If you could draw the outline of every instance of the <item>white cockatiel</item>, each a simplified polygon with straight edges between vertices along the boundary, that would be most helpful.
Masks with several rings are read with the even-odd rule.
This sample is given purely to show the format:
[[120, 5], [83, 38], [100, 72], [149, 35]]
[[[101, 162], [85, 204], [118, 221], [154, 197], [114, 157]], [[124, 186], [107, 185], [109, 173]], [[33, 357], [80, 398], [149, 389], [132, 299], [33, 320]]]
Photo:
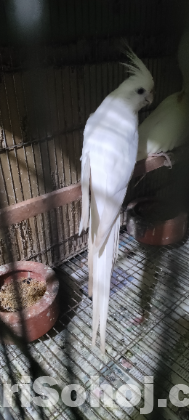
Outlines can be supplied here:
[[[118, 251], [118, 246], [120, 222], [120, 209], [126, 193], [128, 184], [133, 172], [137, 156], [138, 140], [138, 111], [153, 100], [153, 79], [149, 71], [139, 58], [129, 49], [128, 55], [131, 64], [125, 64], [131, 75], [118, 88], [108, 95], [94, 113], [89, 118], [84, 129], [84, 140], [81, 161], [82, 214], [79, 234], [89, 226], [89, 252], [88, 256], [89, 278], [89, 284], [88, 288], [89, 296], [93, 295], [93, 335], [92, 344], [95, 344], [98, 327], [100, 320], [101, 351], [105, 352], [105, 337], [109, 298], [111, 273]], [[91, 202], [89, 202], [89, 185], [91, 190]], [[89, 219], [89, 206], [90, 208], [90, 222]]]
[[137, 160], [141, 160], [160, 153], [166, 154], [167, 151], [170, 151], [176, 147], [181, 146], [189, 137], [189, 31], [186, 31], [181, 38], [178, 51], [178, 59], [179, 67], [181, 71], [183, 79], [183, 84], [182, 91], [173, 94], [164, 99], [160, 104], [142, 123], [139, 127], [139, 140]]

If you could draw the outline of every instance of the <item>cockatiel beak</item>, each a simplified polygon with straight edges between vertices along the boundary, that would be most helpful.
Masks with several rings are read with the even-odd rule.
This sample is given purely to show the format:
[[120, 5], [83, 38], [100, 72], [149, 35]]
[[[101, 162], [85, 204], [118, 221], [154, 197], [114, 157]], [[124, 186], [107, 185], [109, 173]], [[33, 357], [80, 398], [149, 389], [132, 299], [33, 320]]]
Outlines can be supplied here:
[[150, 92], [148, 96], [146, 98], [146, 103], [147, 101], [150, 105], [152, 103], [154, 98], [154, 93], [152, 92], [154, 91]]

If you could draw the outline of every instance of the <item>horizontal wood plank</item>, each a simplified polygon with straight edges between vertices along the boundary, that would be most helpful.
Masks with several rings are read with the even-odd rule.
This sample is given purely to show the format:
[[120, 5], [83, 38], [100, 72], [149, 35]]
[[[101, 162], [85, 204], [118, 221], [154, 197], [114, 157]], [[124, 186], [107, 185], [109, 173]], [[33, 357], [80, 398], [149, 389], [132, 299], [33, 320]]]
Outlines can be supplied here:
[[[18, 223], [29, 218], [48, 211], [54, 208], [65, 205], [77, 200], [81, 199], [81, 186], [80, 182], [70, 186], [62, 188], [46, 194], [6, 207], [0, 211], [0, 227], [7, 226], [16, 223]], [[165, 162], [165, 156], [159, 156], [157, 157], [149, 157], [136, 163], [133, 175], [133, 178], [144, 175], [144, 174], [164, 166]], [[186, 157], [184, 152], [185, 148], [178, 148], [174, 155], [174, 160], [178, 160], [181, 158]]]
[[165, 160], [166, 160], [164, 156], [160, 156], [156, 157], [150, 157], [146, 159], [139, 161], [136, 163], [135, 168], [133, 174], [133, 178], [144, 175], [144, 174], [164, 166]]
[[0, 210], [0, 227], [7, 226], [16, 223], [18, 223], [29, 218], [48, 211], [54, 208], [59, 207], [77, 200], [81, 199], [81, 187], [80, 183], [78, 183], [73, 185], [59, 189], [49, 193], [36, 197], [32, 198], [10, 206], [4, 208]]

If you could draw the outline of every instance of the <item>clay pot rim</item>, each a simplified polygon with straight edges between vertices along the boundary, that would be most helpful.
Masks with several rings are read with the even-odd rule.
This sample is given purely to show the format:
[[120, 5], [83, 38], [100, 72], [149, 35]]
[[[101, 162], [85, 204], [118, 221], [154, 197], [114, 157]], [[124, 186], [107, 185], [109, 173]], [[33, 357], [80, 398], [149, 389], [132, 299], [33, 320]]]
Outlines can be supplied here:
[[[28, 261], [18, 261], [13, 263], [7, 264], [0, 266], [0, 278], [6, 276], [4, 275], [23, 271], [39, 274], [45, 281], [46, 285], [46, 290], [44, 294], [39, 301], [32, 305], [22, 310], [22, 314], [24, 317], [25, 321], [33, 317], [36, 313], [39, 315], [45, 311], [52, 303], [57, 295], [57, 291], [59, 287], [59, 283], [56, 277], [55, 273], [50, 267], [45, 265], [41, 263]], [[18, 322], [20, 319], [20, 311], [8, 312], [0, 311], [0, 315], [1, 319], [7, 322], [12, 323]], [[30, 269], [27, 269], [29, 265]]]
[[149, 222], [146, 220], [140, 215], [136, 213], [135, 208], [139, 203], [148, 202], [146, 201], [157, 203], [155, 202], [164, 204], [167, 202], [166, 201], [162, 199], [158, 199], [157, 197], [142, 197], [131, 201], [127, 207], [127, 210], [130, 215], [130, 217], [135, 219], [136, 223], [140, 223], [142, 226], [146, 226], [149, 228], [147, 229], [163, 226], [168, 226], [174, 222], [181, 221], [187, 219], [187, 212], [183, 210], [178, 213], [174, 218], [170, 218], [165, 220], [157, 220], [153, 222]]

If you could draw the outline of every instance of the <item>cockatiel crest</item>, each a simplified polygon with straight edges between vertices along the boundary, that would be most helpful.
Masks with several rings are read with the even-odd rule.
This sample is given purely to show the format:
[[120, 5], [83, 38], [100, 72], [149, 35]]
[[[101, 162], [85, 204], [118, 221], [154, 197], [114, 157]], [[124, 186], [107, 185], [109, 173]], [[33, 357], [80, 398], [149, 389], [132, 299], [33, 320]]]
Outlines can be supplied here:
[[[89, 296], [93, 295], [93, 333], [92, 344], [95, 344], [98, 327], [100, 321], [101, 350], [105, 352], [105, 334], [109, 299], [111, 274], [113, 266], [118, 254], [119, 231], [120, 225], [120, 209], [126, 193], [128, 184], [132, 175], [136, 161], [138, 142], [138, 110], [153, 100], [153, 88], [154, 84], [152, 76], [140, 59], [129, 49], [130, 64], [125, 64], [131, 75], [115, 90], [108, 95], [94, 113], [89, 118], [85, 127], [81, 163], [82, 213], [79, 234], [89, 226], [89, 251], [88, 255], [89, 281], [88, 289]], [[91, 201], [89, 204], [89, 184], [91, 191]]]
[[[136, 85], [136, 92], [141, 95], [141, 101], [139, 99], [139, 106], [138, 110], [144, 106], [152, 102], [153, 98], [153, 91], [154, 83], [153, 78], [150, 72], [145, 65], [130, 48], [127, 43], [123, 39], [121, 50], [126, 56], [130, 63], [121, 63], [126, 67], [127, 73], [131, 76], [126, 80], [128, 85], [131, 84], [132, 90]], [[142, 101], [144, 97], [144, 104]]]

